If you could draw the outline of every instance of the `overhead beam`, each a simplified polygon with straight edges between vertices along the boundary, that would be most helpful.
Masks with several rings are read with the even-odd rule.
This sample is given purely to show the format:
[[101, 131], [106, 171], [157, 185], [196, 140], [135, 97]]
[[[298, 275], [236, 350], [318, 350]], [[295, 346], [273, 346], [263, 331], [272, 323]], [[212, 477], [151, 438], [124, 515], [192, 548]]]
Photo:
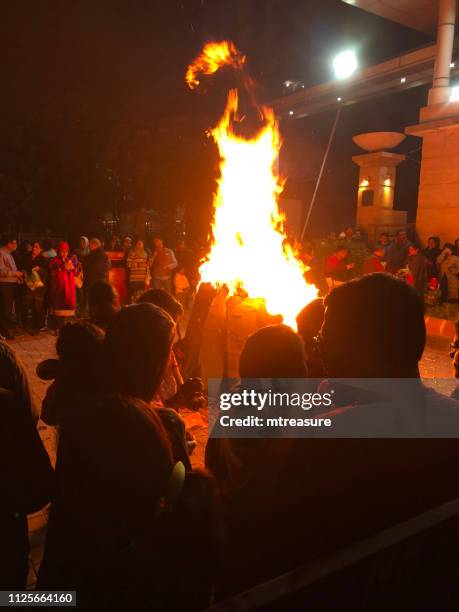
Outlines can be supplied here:
[[437, 22], [437, 10], [438, 0], [342, 0], [346, 3], [350, 5], [413, 29], [427, 33], [433, 33]]
[[[370, 66], [356, 73], [350, 78], [343, 80], [335, 80], [298, 91], [294, 93], [280, 97], [269, 102], [280, 118], [302, 118], [307, 116], [334, 109], [339, 105], [348, 105], [391, 94], [400, 93], [408, 89], [430, 84], [433, 78], [436, 49], [436, 45], [432, 44], [412, 51], [376, 65]], [[459, 58], [451, 72], [452, 77], [459, 75]], [[459, 55], [459, 39], [455, 39], [453, 58]]]

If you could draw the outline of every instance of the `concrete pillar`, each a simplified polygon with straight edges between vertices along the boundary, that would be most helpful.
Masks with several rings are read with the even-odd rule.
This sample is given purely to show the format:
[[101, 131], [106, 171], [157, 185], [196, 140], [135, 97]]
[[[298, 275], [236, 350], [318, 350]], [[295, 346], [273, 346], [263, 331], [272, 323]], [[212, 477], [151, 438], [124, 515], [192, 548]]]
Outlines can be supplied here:
[[436, 121], [426, 122], [407, 128], [406, 132], [412, 135], [418, 136], [423, 139], [417, 214], [416, 219], [416, 228], [421, 239], [424, 243], [430, 235], [438, 235], [441, 239], [442, 243], [446, 241], [453, 242], [459, 235], [459, 114], [455, 117]]
[[420, 110], [420, 123], [406, 128], [404, 133], [423, 138], [417, 213], [416, 218], [416, 228], [421, 239], [425, 242], [430, 235], [438, 235], [442, 242], [454, 240], [458, 236], [459, 218], [459, 101], [451, 102], [449, 77], [454, 35], [456, 4], [455, 0], [440, 0], [438, 25], [437, 46], [433, 85], [429, 93], [428, 105]]
[[440, 0], [439, 4], [438, 25], [437, 33], [436, 54], [434, 70], [433, 85], [429, 92], [428, 103], [429, 106], [448, 102], [450, 94], [450, 65], [452, 58], [455, 26], [456, 10], [456, 0]]
[[355, 156], [351, 159], [360, 167], [357, 197], [357, 227], [367, 233], [370, 243], [374, 243], [382, 231], [393, 232], [406, 226], [407, 218], [407, 212], [393, 210], [394, 191], [396, 178], [396, 167], [404, 160], [406, 156], [385, 151], [379, 151]]

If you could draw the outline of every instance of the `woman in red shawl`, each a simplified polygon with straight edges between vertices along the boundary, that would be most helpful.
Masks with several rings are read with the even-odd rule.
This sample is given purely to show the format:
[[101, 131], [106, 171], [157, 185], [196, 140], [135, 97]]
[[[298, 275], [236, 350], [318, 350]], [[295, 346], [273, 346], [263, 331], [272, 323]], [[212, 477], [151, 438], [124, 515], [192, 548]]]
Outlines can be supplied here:
[[76, 255], [69, 255], [69, 246], [67, 242], [61, 242], [58, 247], [57, 256], [51, 259], [49, 266], [50, 270], [49, 291], [50, 314], [54, 315], [57, 329], [61, 328], [65, 322], [66, 317], [74, 317], [76, 308], [76, 281], [81, 275], [81, 269]]

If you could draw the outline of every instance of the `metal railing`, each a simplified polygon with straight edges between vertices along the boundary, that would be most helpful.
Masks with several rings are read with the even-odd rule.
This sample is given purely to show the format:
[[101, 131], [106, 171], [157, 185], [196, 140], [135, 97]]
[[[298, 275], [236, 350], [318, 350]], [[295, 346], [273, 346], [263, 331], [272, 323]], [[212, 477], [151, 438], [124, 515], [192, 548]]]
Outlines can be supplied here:
[[[283, 609], [281, 602], [293, 596], [296, 592], [302, 600], [304, 610], [308, 604], [308, 589], [312, 589], [322, 581], [332, 580], [348, 570], [387, 551], [426, 533], [459, 517], [459, 498], [450, 501], [394, 526], [336, 552], [308, 563], [280, 576], [247, 590], [235, 596], [217, 603], [208, 608], [208, 612], [242, 612], [264, 608], [275, 609], [278, 604]], [[352, 602], [346, 601], [339, 604], [342, 610], [353, 609]]]

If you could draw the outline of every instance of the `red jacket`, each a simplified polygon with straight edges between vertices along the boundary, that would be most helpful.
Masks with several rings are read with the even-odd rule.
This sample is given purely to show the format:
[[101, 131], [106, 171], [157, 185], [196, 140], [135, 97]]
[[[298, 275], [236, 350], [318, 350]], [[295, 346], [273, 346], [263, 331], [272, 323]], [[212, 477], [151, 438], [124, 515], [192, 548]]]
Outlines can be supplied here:
[[338, 258], [334, 253], [328, 257], [326, 261], [325, 274], [326, 277], [330, 277], [334, 280], [341, 281], [343, 282], [347, 280], [347, 269], [345, 260]]
[[373, 255], [368, 258], [364, 261], [362, 268], [362, 274], [367, 274], [377, 272], [383, 272], [386, 270], [382, 264], [380, 259], [374, 255]]

